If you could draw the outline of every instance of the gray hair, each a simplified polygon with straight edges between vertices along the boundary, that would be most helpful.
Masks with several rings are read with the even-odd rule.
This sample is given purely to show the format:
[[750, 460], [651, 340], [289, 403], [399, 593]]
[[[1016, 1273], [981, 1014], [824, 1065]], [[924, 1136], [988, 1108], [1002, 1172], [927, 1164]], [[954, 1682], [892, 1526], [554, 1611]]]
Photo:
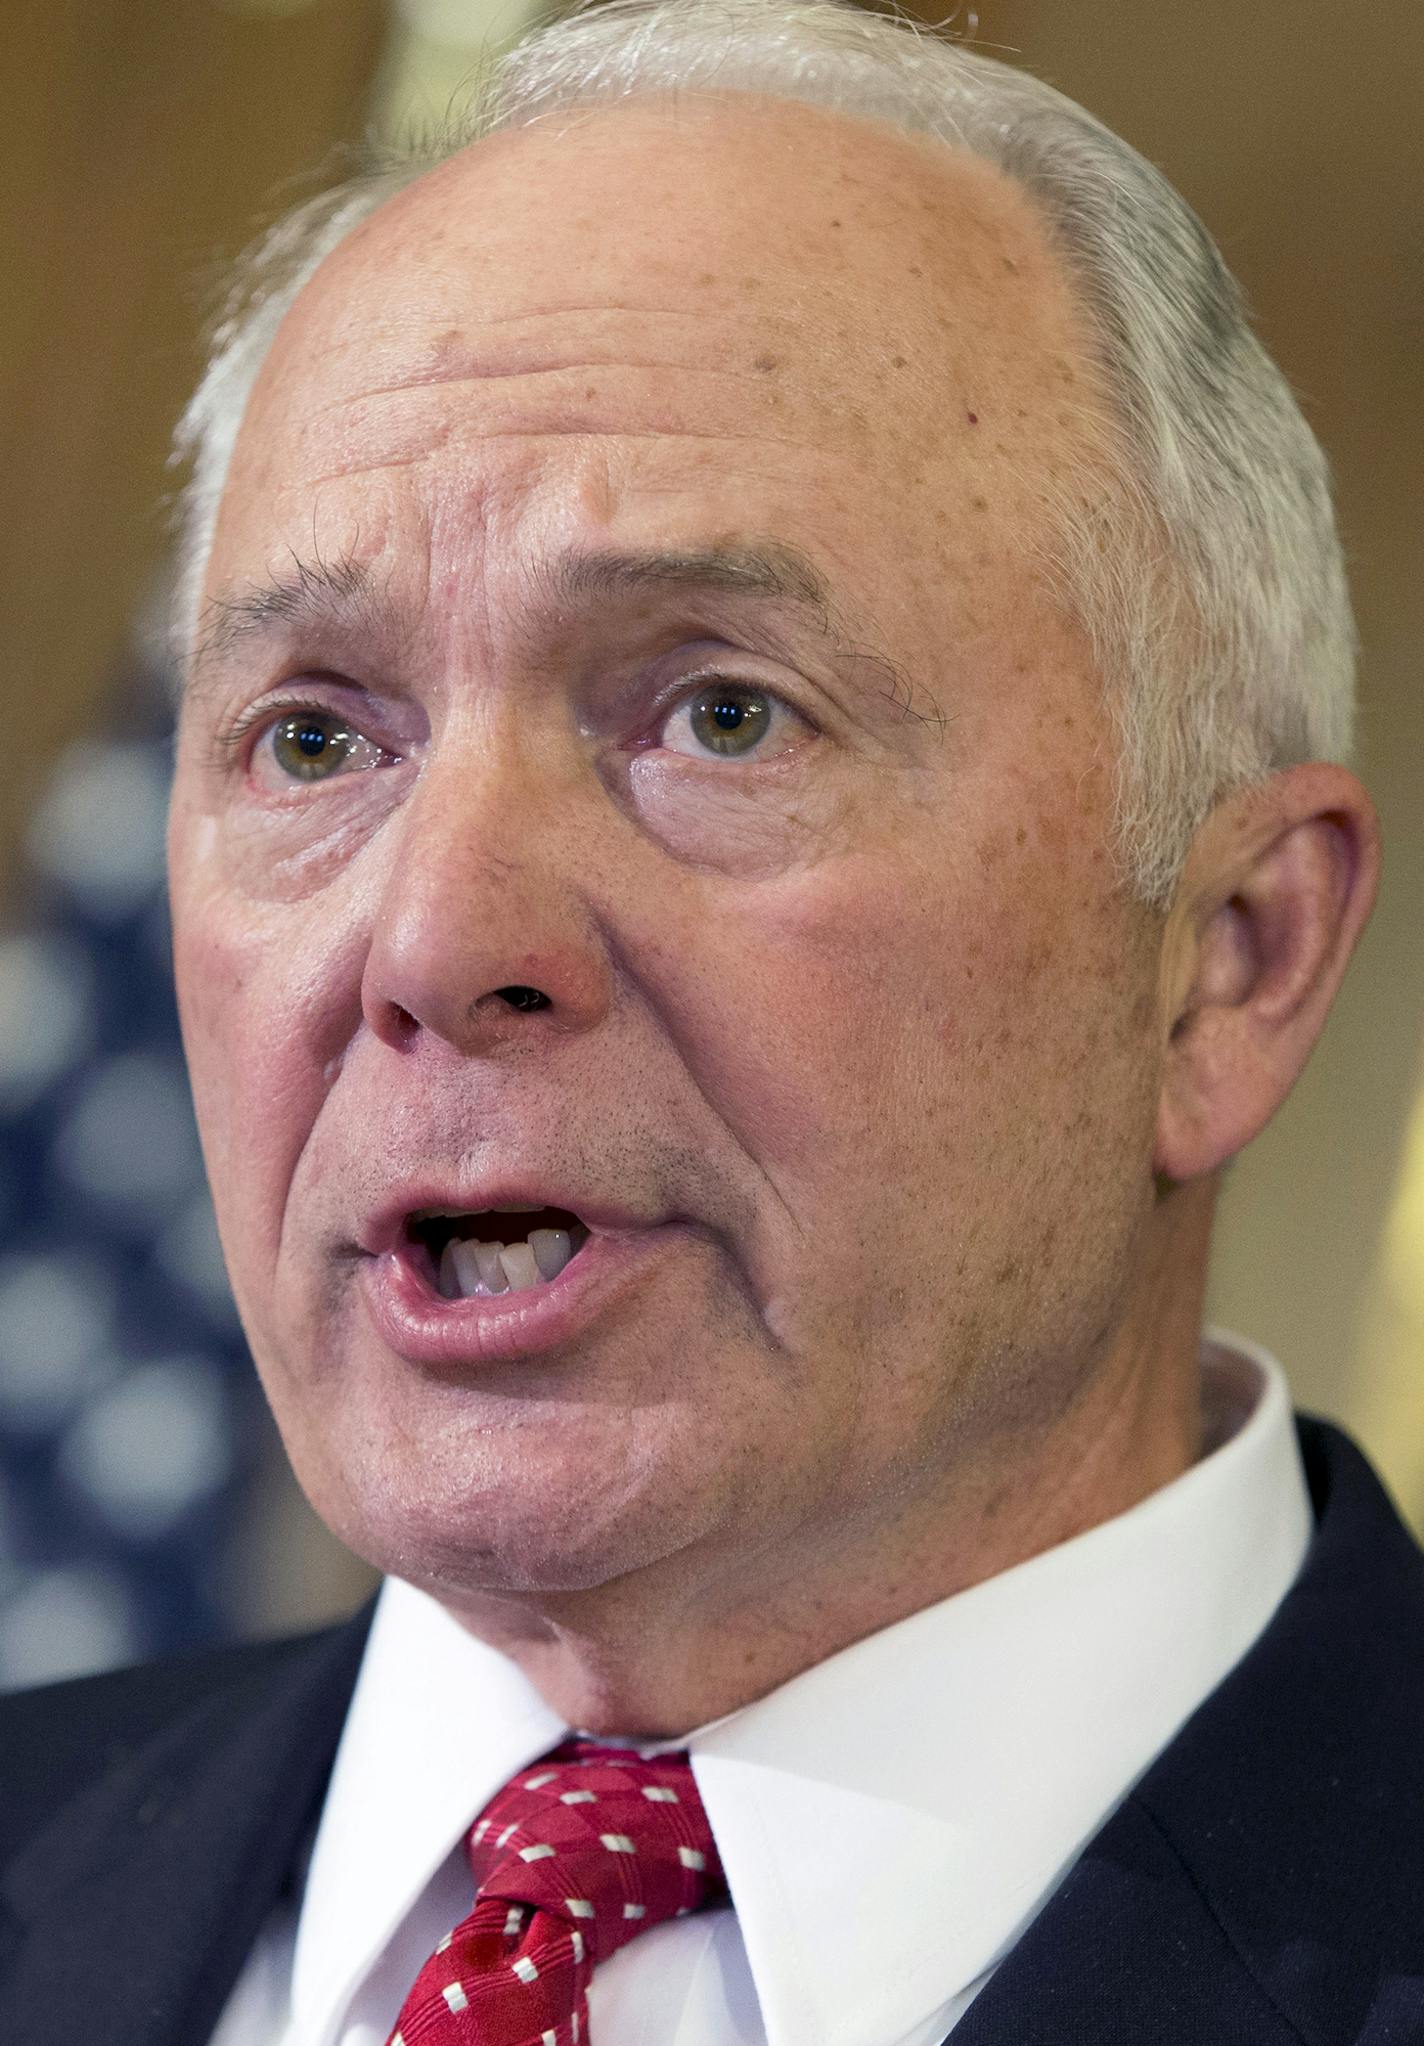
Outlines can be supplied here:
[[457, 131], [386, 157], [282, 219], [240, 265], [203, 378], [177, 429], [176, 455], [193, 463], [183, 498], [178, 604], [181, 638], [191, 640], [221, 492], [247, 399], [281, 319], [326, 254], [392, 194], [475, 138], [573, 108], [673, 90], [756, 91], [927, 135], [992, 162], [1032, 193], [1092, 323], [1107, 408], [1095, 430], [1100, 452], [1117, 485], [1107, 509], [1099, 492], [1058, 490], [1045, 569], [1058, 597], [1089, 633], [1117, 731], [1116, 848], [1125, 880], [1145, 903], [1169, 902], [1194, 831], [1220, 796], [1297, 761], [1347, 757], [1353, 719], [1354, 630], [1324, 456], [1281, 374], [1250, 330], [1240, 291], [1199, 220], [1158, 170], [1054, 88], [974, 50], [839, 0], [620, 0], [555, 21], [496, 60]]

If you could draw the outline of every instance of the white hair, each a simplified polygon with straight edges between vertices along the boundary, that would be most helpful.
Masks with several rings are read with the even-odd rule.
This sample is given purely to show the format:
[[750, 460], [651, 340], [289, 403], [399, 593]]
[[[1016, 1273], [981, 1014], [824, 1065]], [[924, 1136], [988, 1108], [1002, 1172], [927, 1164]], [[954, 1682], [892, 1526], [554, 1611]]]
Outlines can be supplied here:
[[1296, 761], [1346, 758], [1351, 740], [1355, 638], [1325, 459], [1284, 378], [1250, 330], [1239, 289], [1201, 223], [1158, 170], [1081, 108], [1039, 80], [962, 45], [840, 0], [617, 0], [555, 20], [497, 59], [457, 131], [373, 161], [364, 171], [286, 216], [242, 262], [214, 338], [209, 366], [177, 429], [176, 450], [193, 464], [184, 494], [178, 606], [181, 639], [191, 642], [221, 491], [246, 402], [281, 319], [326, 254], [393, 193], [477, 137], [576, 107], [677, 90], [748, 91], [806, 103], [931, 137], [992, 162], [1032, 194], [1092, 325], [1106, 409], [1088, 428], [1118, 486], [1113, 492], [1056, 489], [1046, 568], [1057, 594], [1090, 634], [1118, 737], [1116, 846], [1125, 880], [1145, 903], [1166, 906], [1195, 829], [1221, 795]]

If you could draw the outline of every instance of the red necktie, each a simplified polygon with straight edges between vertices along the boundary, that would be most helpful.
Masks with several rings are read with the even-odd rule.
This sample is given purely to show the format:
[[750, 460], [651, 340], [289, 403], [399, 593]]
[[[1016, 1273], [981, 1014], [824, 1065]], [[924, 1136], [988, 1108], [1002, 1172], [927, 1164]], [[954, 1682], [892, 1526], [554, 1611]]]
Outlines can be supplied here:
[[574, 1738], [515, 1778], [491, 1800], [465, 1841], [477, 1889], [474, 1910], [439, 1944], [407, 1996], [388, 2046], [589, 2046], [587, 1992], [593, 1967], [640, 1932], [720, 1898], [726, 1887], [711, 1832], [685, 1753], [644, 1760], [628, 1751]]

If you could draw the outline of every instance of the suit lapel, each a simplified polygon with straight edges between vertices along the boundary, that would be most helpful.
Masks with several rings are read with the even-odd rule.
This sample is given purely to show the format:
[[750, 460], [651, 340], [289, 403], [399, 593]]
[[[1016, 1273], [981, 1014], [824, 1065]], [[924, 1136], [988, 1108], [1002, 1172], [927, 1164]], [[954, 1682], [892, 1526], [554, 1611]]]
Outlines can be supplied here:
[[1304, 1420], [1299, 1431], [1318, 1521], [1304, 1569], [1262, 1637], [1137, 1784], [967, 2012], [947, 2046], [1323, 2046], [1393, 2046], [1424, 2037], [1424, 1664], [1424, 1561], [1359, 1452], [1334, 1428]]
[[370, 1619], [364, 1613], [353, 1622], [274, 1655], [261, 1652], [242, 1673], [185, 1710], [65, 1805], [12, 1863], [5, 1881], [12, 1951], [0, 1992], [0, 2037], [35, 2046], [71, 2046], [79, 2038], [103, 2039], [104, 2046], [204, 2046], [259, 1929], [292, 1869], [324, 1789]]
[[1302, 2035], [1270, 2002], [1165, 1840], [1142, 1809], [1131, 1803], [1123, 1807], [1078, 1862], [1048, 1907], [1019, 1942], [963, 2017], [946, 2046], [1152, 2046], [1301, 2046]]

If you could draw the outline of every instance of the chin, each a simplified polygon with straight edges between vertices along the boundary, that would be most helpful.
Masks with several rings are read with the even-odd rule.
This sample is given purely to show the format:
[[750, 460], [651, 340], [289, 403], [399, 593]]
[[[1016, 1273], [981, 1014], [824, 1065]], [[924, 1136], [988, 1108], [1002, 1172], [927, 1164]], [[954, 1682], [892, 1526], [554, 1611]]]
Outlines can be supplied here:
[[496, 1484], [473, 1496], [467, 1487], [454, 1494], [418, 1490], [392, 1473], [386, 1483], [365, 1487], [357, 1499], [344, 1484], [331, 1494], [323, 1485], [307, 1489], [313, 1507], [344, 1543], [379, 1571], [405, 1579], [450, 1604], [491, 1598], [536, 1600], [593, 1591], [668, 1560], [702, 1540], [707, 1532], [707, 1511], [689, 1512], [686, 1496], [678, 1504], [674, 1488], [662, 1482], [650, 1490], [600, 1498], [596, 1487], [581, 1485], [566, 1473], [529, 1474], [512, 1495]]

